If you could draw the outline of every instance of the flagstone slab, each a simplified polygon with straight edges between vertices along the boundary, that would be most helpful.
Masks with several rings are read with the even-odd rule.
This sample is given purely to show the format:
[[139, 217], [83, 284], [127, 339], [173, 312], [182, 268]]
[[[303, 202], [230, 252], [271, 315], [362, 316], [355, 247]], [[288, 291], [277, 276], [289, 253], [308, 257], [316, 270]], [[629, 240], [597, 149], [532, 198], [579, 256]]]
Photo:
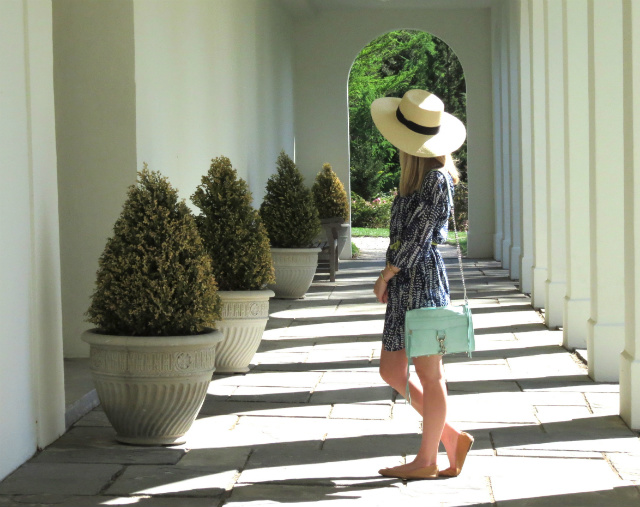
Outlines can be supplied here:
[[75, 427], [81, 427], [85, 426], [94, 427], [111, 427], [111, 424], [108, 419], [104, 411], [99, 407], [94, 409], [85, 415], [72, 426]]
[[[225, 504], [234, 507], [251, 507], [272, 506], [276, 504], [293, 505], [323, 505], [339, 507], [357, 504], [375, 507], [392, 505], [397, 502], [403, 488], [401, 484], [394, 484], [391, 480], [382, 478], [374, 483], [356, 484], [341, 487], [333, 484], [326, 485], [257, 483], [238, 484]], [[424, 507], [424, 498], [420, 498], [420, 506]], [[403, 505], [408, 505], [403, 501]]]
[[[569, 462], [561, 459], [533, 458], [496, 458], [506, 460], [513, 460], [514, 469], [525, 471], [530, 470], [544, 470], [544, 475], [538, 480], [532, 480], [532, 473], [510, 474], [501, 473], [492, 475], [491, 480], [492, 488], [495, 499], [498, 503], [526, 499], [536, 499], [535, 505], [567, 505], [573, 495], [580, 494], [580, 499], [589, 503], [572, 505], [620, 505], [616, 503], [590, 503], [597, 499], [601, 501], [609, 495], [581, 495], [587, 493], [610, 491], [625, 485], [605, 460], [588, 459], [584, 460], [574, 459]], [[637, 491], [631, 494], [640, 501]], [[544, 499], [549, 503], [541, 503]], [[563, 497], [565, 503], [560, 502]]]
[[359, 458], [389, 456], [398, 456], [415, 455], [419, 448], [421, 440], [421, 433], [384, 434], [343, 437], [336, 438], [328, 435], [323, 446], [323, 451], [340, 454], [346, 458]]
[[322, 441], [327, 432], [328, 419], [322, 419], [306, 418], [302, 419], [283, 417], [261, 417], [241, 416], [228, 441], [228, 445], [249, 445], [253, 443], [259, 445], [306, 440], [311, 441]]
[[219, 472], [231, 470], [239, 470], [244, 467], [252, 451], [251, 447], [247, 446], [245, 447], [209, 448], [195, 449], [191, 449], [175, 466], [179, 468], [191, 468], [205, 469], [212, 472]]
[[122, 470], [122, 465], [116, 464], [59, 463], [29, 462], [10, 475], [0, 483], [0, 495], [33, 495], [46, 494], [69, 495], [97, 495], [108, 485], [114, 476]]
[[403, 505], [407, 502], [414, 505], [425, 505], [425, 498], [437, 498], [439, 506], [459, 507], [468, 505], [476, 507], [492, 505], [492, 493], [489, 480], [484, 476], [464, 473], [457, 477], [423, 481], [407, 481], [406, 486], [401, 489], [401, 495], [397, 501]]
[[258, 402], [299, 404], [308, 402], [310, 398], [312, 388], [294, 387], [289, 388], [285, 387], [251, 386], [239, 386], [227, 399], [228, 401], [241, 402]]
[[185, 452], [183, 449], [167, 447], [149, 447], [126, 445], [115, 441], [116, 432], [110, 427], [75, 427], [60, 438], [32, 459], [32, 463], [99, 463], [106, 464], [110, 463], [123, 464], [175, 464], [181, 459]]
[[591, 409], [595, 414], [602, 415], [616, 415], [620, 413], [620, 398], [619, 393], [585, 393], [585, 397]]
[[592, 417], [590, 418], [544, 424], [544, 430], [532, 427], [510, 428], [497, 429], [491, 432], [494, 444], [498, 448], [555, 450], [560, 451], [632, 452], [640, 452], [640, 441], [635, 434], [625, 426], [621, 419], [613, 417]]
[[451, 396], [458, 394], [496, 392], [496, 393], [515, 392], [522, 392], [518, 384], [515, 380], [477, 380], [471, 379], [462, 381], [460, 380], [451, 380], [447, 379], [447, 385], [448, 391]]
[[237, 481], [238, 485], [247, 484], [269, 483], [287, 485], [330, 486], [355, 486], [370, 487], [379, 482], [390, 483], [378, 474], [378, 470], [394, 464], [395, 460], [386, 456], [368, 457], [356, 456], [349, 458], [332, 455], [324, 450], [321, 453], [324, 457], [310, 463], [275, 466], [248, 468], [243, 471]]
[[279, 417], [303, 417], [321, 418], [328, 417], [331, 410], [331, 406], [314, 405], [303, 403], [275, 403], [260, 401], [251, 402], [247, 401], [229, 401], [221, 402], [217, 402], [203, 405], [199, 415], [216, 416], [230, 414], [248, 416]]
[[213, 383], [219, 385], [249, 386], [256, 387], [284, 387], [288, 388], [301, 387], [310, 388], [315, 386], [319, 381], [322, 376], [322, 372], [250, 372], [249, 374], [224, 377], [220, 378], [214, 378]]
[[640, 485], [640, 454], [614, 453], [606, 453], [607, 458], [611, 463], [615, 469], [620, 475], [623, 480], [632, 482], [632, 483]]
[[387, 384], [382, 380], [378, 371], [327, 371], [322, 377], [320, 384], [326, 384], [335, 383], [345, 385], [361, 384], [373, 386], [381, 386]]
[[322, 405], [340, 403], [362, 403], [385, 404], [390, 404], [394, 397], [394, 392], [392, 388], [388, 386], [372, 386], [370, 387], [365, 384], [350, 386], [337, 383], [325, 384], [321, 383], [316, 388], [311, 395], [309, 403]]
[[106, 495], [139, 495], [162, 496], [194, 497], [221, 498], [229, 487], [233, 485], [237, 470], [230, 470], [218, 472], [214, 472], [200, 468], [173, 467], [163, 466], [139, 466], [135, 465], [127, 468], [106, 491]]
[[586, 375], [560, 375], [544, 378], [526, 378], [516, 379], [519, 385], [523, 391], [554, 391], [577, 392], [611, 392], [620, 388], [609, 384], [598, 384]]
[[351, 404], [335, 404], [329, 418], [334, 419], [344, 419], [367, 420], [387, 420], [391, 419], [391, 414], [392, 410], [390, 405], [364, 404], [353, 403]]
[[0, 506], [5, 507], [50, 507], [54, 506], [67, 507], [94, 507], [117, 506], [164, 507], [213, 507], [216, 500], [207, 498], [179, 497], [181, 498], [172, 497], [164, 498], [160, 497], [140, 496], [83, 496], [61, 495], [44, 494], [42, 495], [31, 495], [11, 497], [0, 497]]
[[536, 406], [536, 416], [543, 425], [545, 424], [587, 418], [593, 416], [593, 414], [586, 405], [584, 406]]
[[473, 381], [498, 380], [508, 380], [513, 378], [513, 374], [507, 365], [482, 365], [471, 363], [450, 363], [445, 366], [445, 375], [448, 382]]

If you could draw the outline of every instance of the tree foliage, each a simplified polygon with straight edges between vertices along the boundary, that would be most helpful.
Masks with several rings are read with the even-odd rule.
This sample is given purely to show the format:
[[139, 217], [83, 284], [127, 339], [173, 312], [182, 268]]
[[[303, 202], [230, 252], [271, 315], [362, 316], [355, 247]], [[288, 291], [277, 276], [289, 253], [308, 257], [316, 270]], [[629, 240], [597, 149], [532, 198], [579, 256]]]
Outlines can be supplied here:
[[[441, 98], [445, 104], [445, 110], [466, 123], [466, 87], [462, 68], [455, 54], [444, 42], [427, 32], [401, 30], [391, 32], [379, 37], [366, 46], [353, 64], [349, 78], [350, 141], [351, 153], [351, 190], [370, 201], [379, 191], [389, 191], [398, 185], [400, 170], [397, 149], [382, 137], [371, 119], [370, 104], [379, 97], [402, 97], [407, 90], [417, 88], [429, 90]], [[466, 182], [466, 142], [456, 154], [462, 180]]]
[[208, 173], [202, 177], [201, 184], [191, 197], [192, 202], [200, 209], [201, 214], [195, 218], [205, 246], [213, 261], [213, 271], [220, 290], [230, 291], [237, 290], [258, 290], [275, 280], [268, 235], [257, 210], [252, 207], [252, 197], [246, 182], [237, 176], [237, 172], [227, 157], [218, 157], [212, 160]]
[[338, 217], [342, 218], [346, 222], [349, 218], [349, 208], [345, 188], [332, 168], [330, 164], [324, 163], [322, 169], [316, 176], [312, 189], [314, 199], [320, 218], [323, 219]]
[[266, 193], [260, 208], [260, 214], [269, 236], [272, 247], [281, 248], [309, 248], [321, 228], [318, 211], [314, 202], [311, 190], [304, 185], [303, 177], [293, 161], [283, 150], [277, 160], [277, 172], [268, 179], [266, 187]]
[[198, 333], [220, 319], [220, 302], [209, 256], [205, 250], [193, 216], [184, 201], [179, 201], [177, 192], [160, 173], [148, 171], [146, 167], [138, 174], [138, 182], [130, 188], [120, 216], [114, 226], [114, 234], [108, 241], [99, 261], [96, 286], [87, 314], [90, 321], [106, 334], [137, 336], [189, 335]]

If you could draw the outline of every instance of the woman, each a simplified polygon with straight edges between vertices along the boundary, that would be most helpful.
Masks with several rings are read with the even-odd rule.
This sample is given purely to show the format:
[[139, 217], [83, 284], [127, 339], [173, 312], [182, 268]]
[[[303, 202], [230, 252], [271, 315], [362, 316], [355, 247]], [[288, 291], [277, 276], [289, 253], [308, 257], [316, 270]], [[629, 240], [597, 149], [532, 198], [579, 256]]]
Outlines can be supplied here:
[[[390, 229], [390, 243], [386, 257], [387, 263], [374, 285], [374, 292], [379, 302], [387, 303], [380, 366], [380, 373], [383, 379], [397, 391], [403, 393], [407, 384], [407, 359], [404, 349], [404, 322], [407, 309], [434, 306], [445, 306], [450, 303], [449, 286], [443, 260], [436, 246], [446, 241], [450, 210], [449, 191], [460, 178], [450, 154], [461, 146], [466, 136], [465, 126], [459, 120], [444, 111], [444, 105], [438, 97], [424, 90], [410, 90], [400, 99], [387, 97], [375, 100], [371, 107], [372, 118], [383, 136], [400, 150], [401, 175], [398, 195], [392, 207]], [[409, 381], [412, 406], [423, 416], [423, 431], [421, 444], [415, 459], [410, 463], [380, 470], [381, 475], [406, 479], [424, 479], [458, 475], [473, 441], [469, 434], [458, 431], [446, 422], [447, 396], [441, 355], [412, 358], [419, 382]], [[451, 465], [448, 469], [438, 472], [437, 461], [438, 444], [442, 439]]]

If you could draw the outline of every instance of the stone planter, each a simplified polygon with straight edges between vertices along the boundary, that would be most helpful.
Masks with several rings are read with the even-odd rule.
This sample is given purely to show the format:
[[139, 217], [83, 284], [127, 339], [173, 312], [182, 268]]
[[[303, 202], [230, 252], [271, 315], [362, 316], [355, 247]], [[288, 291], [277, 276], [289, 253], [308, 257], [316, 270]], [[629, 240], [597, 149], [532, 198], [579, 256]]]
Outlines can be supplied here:
[[269, 299], [275, 295], [272, 290], [264, 289], [265, 290], [241, 291], [218, 291], [222, 304], [222, 320], [216, 323], [217, 329], [223, 334], [224, 338], [216, 347], [216, 373], [243, 373], [249, 370], [249, 364], [258, 349], [269, 316]]
[[95, 329], [84, 332], [81, 339], [90, 344], [90, 365], [93, 378], [101, 404], [109, 420], [117, 433], [116, 440], [123, 443], [139, 445], [178, 445], [184, 443], [183, 437], [194, 421], [203, 403], [215, 366], [215, 346], [224, 338], [220, 331], [209, 329], [204, 334], [185, 336], [135, 337], [98, 334]]
[[268, 285], [268, 288], [274, 291], [276, 298], [295, 299], [303, 297], [310, 286], [317, 268], [319, 248], [271, 248], [275, 271], [276, 283]]

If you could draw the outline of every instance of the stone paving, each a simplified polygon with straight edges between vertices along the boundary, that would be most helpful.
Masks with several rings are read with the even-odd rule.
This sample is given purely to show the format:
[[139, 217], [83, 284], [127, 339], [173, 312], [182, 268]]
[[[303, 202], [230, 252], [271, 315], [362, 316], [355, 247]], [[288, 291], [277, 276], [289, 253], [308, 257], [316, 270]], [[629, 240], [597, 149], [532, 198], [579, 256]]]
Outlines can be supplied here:
[[[147, 507], [184, 506], [257, 506], [278, 504], [353, 505], [353, 501], [365, 506], [412, 505], [520, 507], [640, 506], [640, 439], [618, 417], [618, 385], [592, 382], [582, 361], [561, 347], [561, 331], [547, 331], [540, 316], [496, 262], [465, 260], [466, 276], [476, 329], [477, 350], [472, 359], [461, 356], [446, 357], [450, 422], [474, 435], [476, 441], [459, 478], [404, 482], [379, 476], [376, 470], [410, 460], [420, 441], [420, 417], [377, 375], [384, 307], [376, 302], [370, 289], [384, 262], [380, 259], [342, 261], [336, 284], [318, 278], [303, 301], [272, 300], [269, 325], [251, 371], [246, 375], [214, 376], [204, 406], [183, 447], [145, 448], [116, 444], [113, 431], [99, 407], [82, 418], [69, 432], [0, 483], [0, 506], [56, 505], [62, 506], [137, 505]], [[452, 250], [445, 248], [454, 298], [460, 298], [460, 282]], [[438, 456], [446, 468], [446, 454]]]

